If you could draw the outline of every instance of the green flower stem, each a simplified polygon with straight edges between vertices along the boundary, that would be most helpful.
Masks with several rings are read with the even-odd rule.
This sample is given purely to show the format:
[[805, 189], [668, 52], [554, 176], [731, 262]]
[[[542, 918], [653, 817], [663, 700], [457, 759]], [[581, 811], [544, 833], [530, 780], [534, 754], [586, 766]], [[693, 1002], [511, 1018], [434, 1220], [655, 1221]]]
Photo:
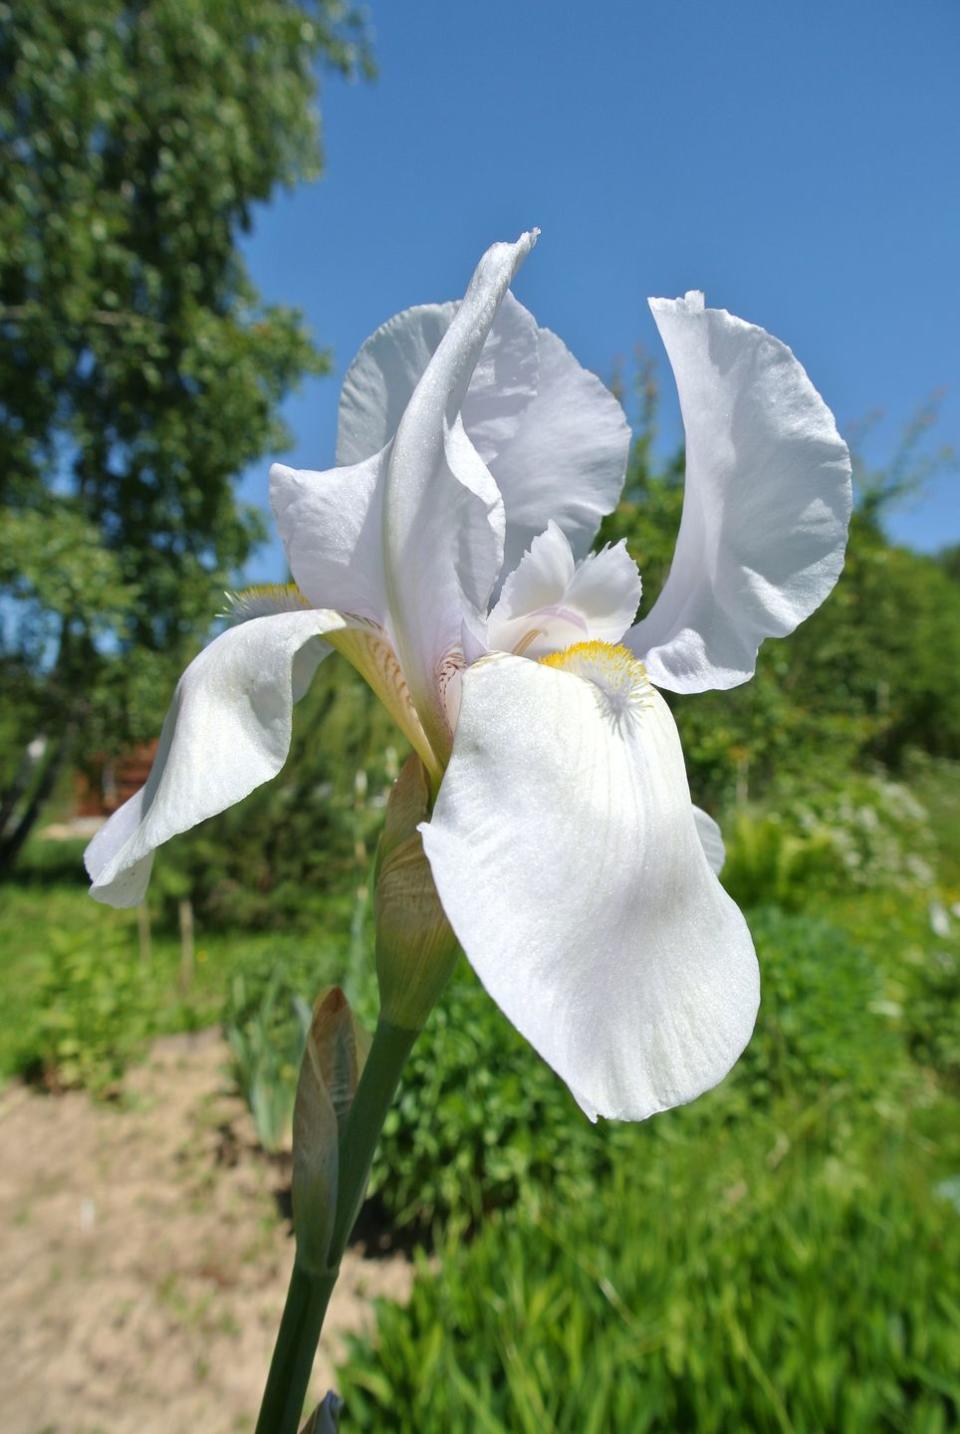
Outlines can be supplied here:
[[373, 1155], [405, 1062], [420, 1031], [403, 1030], [380, 1020], [340, 1139], [337, 1206], [326, 1271], [314, 1271], [295, 1261], [255, 1434], [297, 1434], [303, 1405], [327, 1306], [338, 1275], [341, 1258], [361, 1207]]
[[325, 1313], [337, 1276], [337, 1269], [325, 1275], [317, 1275], [304, 1268], [295, 1260], [255, 1434], [297, 1434], [305, 1397]]

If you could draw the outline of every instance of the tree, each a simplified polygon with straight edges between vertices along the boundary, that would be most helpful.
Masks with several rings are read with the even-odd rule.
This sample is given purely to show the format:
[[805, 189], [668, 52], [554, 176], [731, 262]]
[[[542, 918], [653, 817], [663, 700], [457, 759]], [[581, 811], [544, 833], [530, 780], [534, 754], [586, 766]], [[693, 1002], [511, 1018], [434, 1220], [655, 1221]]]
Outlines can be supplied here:
[[262, 535], [259, 515], [236, 500], [233, 480], [245, 466], [287, 445], [278, 404], [302, 376], [328, 368], [295, 309], [263, 305], [246, 272], [236, 239], [250, 224], [254, 205], [320, 169], [319, 123], [313, 104], [318, 62], [345, 75], [371, 71], [362, 19], [338, 0], [34, 0], [0, 7], [0, 496], [4, 509], [0, 551], [0, 670], [7, 714], [0, 730], [0, 809], [17, 813], [0, 834], [0, 860], [12, 861], [65, 759], [99, 745], [116, 747], [152, 734], [173, 680], [209, 626], [221, 590]]

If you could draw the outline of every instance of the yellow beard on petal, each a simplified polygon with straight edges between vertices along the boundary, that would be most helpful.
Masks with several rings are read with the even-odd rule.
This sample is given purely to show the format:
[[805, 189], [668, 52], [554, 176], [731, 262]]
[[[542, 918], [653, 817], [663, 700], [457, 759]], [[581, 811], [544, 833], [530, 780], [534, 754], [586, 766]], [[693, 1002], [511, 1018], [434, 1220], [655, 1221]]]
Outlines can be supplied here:
[[262, 616], [275, 615], [285, 612], [307, 610], [312, 605], [296, 584], [262, 583], [237, 591], [228, 591], [225, 595], [227, 606], [220, 616], [234, 623], [245, 621]]
[[570, 673], [591, 683], [598, 693], [604, 711], [617, 726], [633, 720], [651, 703], [653, 690], [644, 663], [625, 647], [594, 640], [574, 644], [562, 651], [544, 656], [538, 660], [543, 665]]

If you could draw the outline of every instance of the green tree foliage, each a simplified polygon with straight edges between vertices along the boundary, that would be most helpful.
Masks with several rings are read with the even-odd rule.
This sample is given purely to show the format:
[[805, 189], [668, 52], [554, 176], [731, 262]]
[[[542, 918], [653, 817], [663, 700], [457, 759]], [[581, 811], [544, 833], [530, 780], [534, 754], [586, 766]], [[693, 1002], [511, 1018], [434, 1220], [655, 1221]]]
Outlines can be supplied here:
[[[148, 5], [121, 0], [35, 0], [0, 8], [0, 494], [5, 510], [0, 547], [0, 673], [17, 717], [4, 720], [0, 786], [16, 801], [18, 785], [42, 796], [67, 746], [81, 751], [153, 735], [172, 682], [214, 615], [216, 595], [262, 535], [259, 515], [237, 503], [232, 480], [245, 466], [286, 445], [277, 405], [302, 375], [327, 368], [296, 310], [261, 303], [235, 242], [276, 188], [319, 173], [321, 154], [314, 98], [317, 60], [346, 75], [370, 68], [363, 25], [342, 0], [155, 0]], [[21, 762], [22, 745], [41, 732], [51, 740], [35, 772]], [[8, 854], [23, 836], [23, 820], [7, 840]]]
[[937, 560], [943, 569], [954, 582], [960, 583], [960, 544], [953, 544], [941, 550], [937, 555]]

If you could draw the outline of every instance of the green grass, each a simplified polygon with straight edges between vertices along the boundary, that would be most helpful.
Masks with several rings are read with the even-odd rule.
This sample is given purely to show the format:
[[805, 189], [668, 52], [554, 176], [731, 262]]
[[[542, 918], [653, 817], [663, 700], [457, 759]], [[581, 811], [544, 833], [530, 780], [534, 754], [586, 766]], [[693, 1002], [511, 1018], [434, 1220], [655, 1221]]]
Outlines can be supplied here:
[[620, 1159], [590, 1199], [558, 1204], [535, 1219], [493, 1220], [468, 1244], [447, 1241], [435, 1266], [421, 1265], [410, 1306], [382, 1305], [376, 1339], [358, 1340], [338, 1379], [347, 1408], [344, 1429], [451, 1434], [612, 1434], [686, 1430], [715, 1434], [742, 1429], [796, 1434], [946, 1431], [960, 1424], [960, 1222], [953, 1204], [937, 1192], [943, 1168], [958, 1159], [956, 1128], [941, 1111], [941, 1148], [932, 1156], [929, 1125], [922, 1139], [906, 1122], [878, 1123], [839, 1154], [823, 1156], [832, 1112], [782, 1108], [743, 1124], [709, 1129], [677, 1112], [646, 1127], [630, 1160]]
[[180, 938], [162, 929], [152, 932], [148, 959], [140, 953], [136, 911], [116, 911], [91, 901], [83, 885], [45, 884], [30, 880], [0, 887], [0, 991], [5, 1017], [0, 1027], [0, 1078], [21, 1074], [56, 1087], [82, 1085], [99, 1094], [112, 1094], [126, 1065], [142, 1056], [154, 1036], [213, 1025], [220, 1020], [231, 978], [238, 973], [259, 973], [280, 963], [295, 974], [298, 987], [309, 993], [342, 976], [350, 946], [351, 902], [344, 899], [331, 901], [324, 929], [309, 937], [299, 933], [196, 932], [194, 966], [188, 986], [182, 985]]

